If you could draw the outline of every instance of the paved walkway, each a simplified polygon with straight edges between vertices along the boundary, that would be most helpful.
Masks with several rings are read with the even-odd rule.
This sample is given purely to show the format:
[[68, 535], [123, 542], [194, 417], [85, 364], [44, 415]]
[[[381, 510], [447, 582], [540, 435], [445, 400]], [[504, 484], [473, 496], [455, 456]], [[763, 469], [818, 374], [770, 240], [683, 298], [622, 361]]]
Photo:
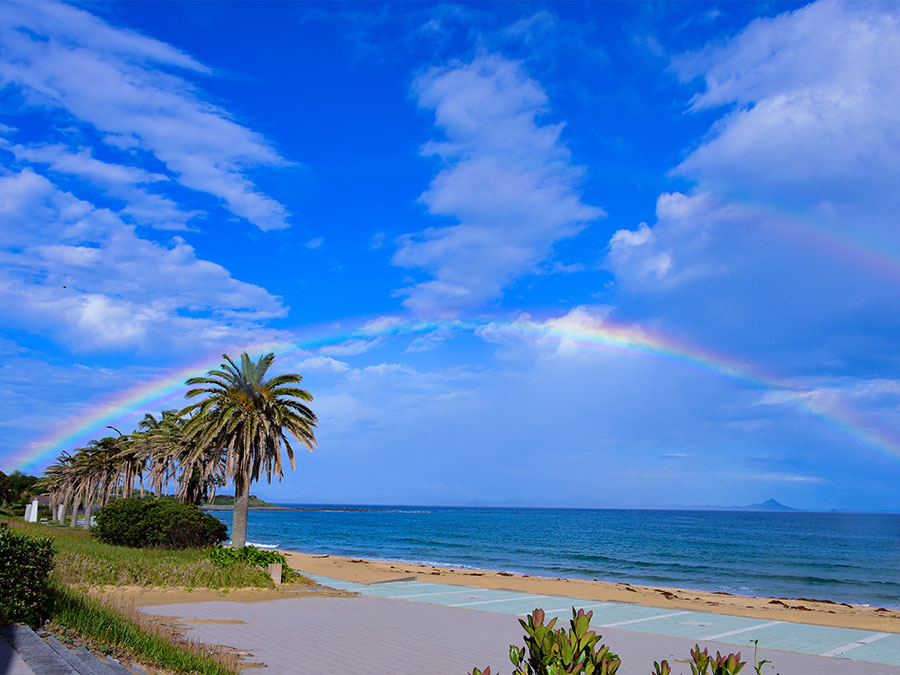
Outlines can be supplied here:
[[[588, 603], [573, 599], [415, 582], [397, 582], [364, 586], [320, 578], [321, 583], [362, 593], [362, 598], [299, 597], [254, 603], [219, 601], [146, 607], [146, 613], [212, 622], [193, 624], [187, 636], [200, 642], [226, 645], [251, 652], [254, 660], [268, 665], [267, 674], [276, 674], [465, 675], [475, 666], [491, 665], [494, 673], [509, 673], [508, 645], [522, 643], [522, 631], [514, 617], [541, 606], [565, 619], [572, 605], [594, 609], [594, 625], [624, 662], [619, 675], [649, 675], [654, 660], [669, 659], [675, 674], [690, 672], [684, 660], [694, 643], [724, 652], [741, 650], [746, 658], [753, 655], [749, 641], [757, 636], [765, 647], [759, 657], [773, 660], [776, 668], [766, 667], [765, 673], [787, 675], [900, 675], [900, 666], [818, 655], [843, 649], [849, 655], [888, 638], [862, 643], [870, 633], [779, 622], [780, 626], [758, 620], [609, 603]], [[819, 652], [809, 653], [812, 644]]]
[[627, 627], [628, 630], [689, 639], [695, 641], [724, 641], [739, 645], [746, 651], [755, 638], [767, 648], [813, 655], [845, 657], [849, 659], [900, 666], [900, 634], [856, 630], [692, 611], [683, 611], [612, 602], [592, 602], [571, 598], [413, 581], [372, 584], [359, 584], [313, 575], [308, 575], [321, 584], [374, 597], [398, 599], [454, 607], [464, 607], [521, 617], [538, 607], [543, 608], [549, 616], [557, 616], [564, 622], [571, 616], [571, 607], [590, 609], [594, 612], [592, 625], [601, 632], [606, 628]]
[[0, 635], [0, 675], [35, 675], [34, 671], [26, 664], [7, 641]]

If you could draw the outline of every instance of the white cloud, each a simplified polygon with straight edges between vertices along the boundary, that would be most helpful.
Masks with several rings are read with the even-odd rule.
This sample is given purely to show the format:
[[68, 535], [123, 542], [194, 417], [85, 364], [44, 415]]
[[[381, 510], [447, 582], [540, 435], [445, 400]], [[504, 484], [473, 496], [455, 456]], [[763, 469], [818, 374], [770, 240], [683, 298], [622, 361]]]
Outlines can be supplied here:
[[479, 56], [473, 61], [427, 71], [418, 77], [414, 85], [420, 107], [435, 111], [435, 124], [445, 137], [425, 144], [422, 153], [438, 156], [445, 165], [419, 199], [432, 215], [453, 218], [458, 224], [432, 228], [402, 237], [393, 262], [403, 267], [424, 269], [434, 277], [401, 290], [407, 306], [420, 313], [452, 314], [463, 308], [475, 308], [498, 297], [512, 280], [535, 269], [551, 252], [555, 241], [576, 235], [587, 223], [604, 215], [602, 210], [582, 203], [578, 186], [583, 172], [570, 163], [570, 153], [560, 139], [563, 124], [541, 124], [537, 119], [547, 112], [547, 97], [540, 85], [526, 75], [520, 64], [495, 56]]
[[739, 473], [725, 474], [721, 477], [728, 479], [736, 479], [744, 481], [777, 482], [800, 483], [820, 484], [825, 481], [818, 476], [775, 472], [767, 472], [765, 473]]
[[[222, 201], [226, 209], [265, 230], [287, 227], [287, 212], [283, 206], [258, 190], [246, 173], [255, 166], [284, 165], [285, 161], [260, 135], [237, 123], [226, 111], [208, 101], [186, 80], [167, 71], [179, 70], [209, 75], [210, 70], [189, 56], [164, 43], [127, 30], [116, 28], [82, 10], [58, 2], [7, 2], [0, 17], [0, 84], [21, 90], [28, 105], [51, 110], [66, 110], [74, 119], [99, 131], [111, 146], [139, 155], [144, 152], [161, 162], [179, 185], [209, 194]], [[82, 164], [78, 169], [84, 178], [97, 177], [96, 168]], [[108, 183], [109, 175], [98, 177]]]
[[44, 165], [53, 172], [75, 176], [103, 189], [107, 195], [125, 202], [120, 213], [137, 224], [151, 226], [159, 229], [180, 230], [186, 229], [189, 221], [201, 212], [195, 210], [185, 209], [169, 198], [149, 191], [146, 186], [169, 182], [169, 178], [157, 173], [153, 173], [136, 166], [102, 161], [95, 158], [89, 147], [70, 148], [61, 144], [45, 145], [25, 145], [17, 144], [5, 146], [20, 160], [33, 165]]
[[311, 250], [315, 250], [321, 247], [325, 240], [321, 237], [316, 237], [307, 241], [304, 245], [307, 249]]
[[133, 229], [108, 210], [100, 209], [57, 188], [45, 178], [27, 169], [17, 174], [0, 176], [0, 215], [5, 225], [0, 231], [0, 302], [5, 308], [3, 323], [51, 335], [64, 342], [71, 351], [118, 349], [140, 349], [179, 345], [197, 349], [230, 342], [245, 343], [266, 333], [258, 324], [267, 319], [286, 315], [282, 302], [260, 287], [235, 280], [223, 267], [197, 258], [192, 247], [176, 236], [167, 247], [137, 237]]
[[349, 356], [362, 354], [370, 350], [382, 342], [380, 338], [368, 339], [358, 339], [354, 338], [332, 345], [320, 348], [319, 352], [323, 354], [342, 356]]
[[900, 198], [896, 186], [900, 178], [900, 139], [895, 131], [900, 123], [900, 19], [896, 4], [844, 2], [840, 0], [820, 0], [794, 11], [755, 20], [730, 41], [675, 59], [674, 70], [684, 79], [702, 77], [705, 87], [692, 101], [693, 110], [730, 106], [707, 139], [677, 169], [677, 173], [700, 181], [706, 188], [789, 206], [816, 207], [821, 216], [836, 218], [859, 216], [858, 204], [864, 203], [867, 229], [879, 226], [893, 231]]
[[895, 213], [900, 212], [900, 80], [900, 17], [895, 5], [822, 0], [774, 17], [754, 20], [734, 37], [675, 59], [673, 67], [684, 80], [699, 78], [702, 89], [692, 100], [692, 110], [722, 109], [720, 117], [674, 172], [695, 182], [691, 188], [658, 196], [655, 224], [617, 232], [610, 241], [606, 262], [613, 275], [618, 313], [634, 320], [658, 319], [664, 332], [673, 331], [784, 375], [826, 371], [833, 375], [875, 370], [895, 371], [900, 298], [894, 290], [900, 273], [894, 253], [900, 245]]
[[312, 356], [301, 359], [290, 366], [292, 370], [299, 370], [300, 372], [313, 371], [337, 374], [347, 372], [350, 368], [348, 363], [325, 356]]

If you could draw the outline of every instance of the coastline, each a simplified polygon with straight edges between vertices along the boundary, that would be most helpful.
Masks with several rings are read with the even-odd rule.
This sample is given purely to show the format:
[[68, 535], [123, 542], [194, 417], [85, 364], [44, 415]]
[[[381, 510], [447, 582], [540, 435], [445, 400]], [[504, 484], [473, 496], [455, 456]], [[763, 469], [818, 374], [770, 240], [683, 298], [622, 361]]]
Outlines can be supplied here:
[[579, 598], [586, 601], [611, 602], [743, 616], [764, 619], [893, 633], [900, 633], [900, 610], [812, 599], [742, 596], [724, 593], [564, 578], [554, 578], [477, 569], [463, 569], [394, 561], [387, 561], [280, 550], [293, 568], [303, 572], [359, 583], [373, 583], [415, 577], [427, 582], [507, 590], [544, 595], [555, 595]]

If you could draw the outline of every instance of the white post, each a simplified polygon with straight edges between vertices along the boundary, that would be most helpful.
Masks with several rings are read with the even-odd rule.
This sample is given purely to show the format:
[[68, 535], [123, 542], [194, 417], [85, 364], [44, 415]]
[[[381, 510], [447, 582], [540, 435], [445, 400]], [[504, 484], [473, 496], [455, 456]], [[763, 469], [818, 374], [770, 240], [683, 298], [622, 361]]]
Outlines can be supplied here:
[[58, 505], [57, 512], [57, 516], [56, 520], [61, 523], [65, 523], [66, 511], [66, 505], [67, 504], [63, 503]]
[[30, 522], [30, 512], [32, 507], [30, 503], [26, 505], [24, 517], [25, 522]]
[[28, 522], [37, 522], [38, 508], [38, 500], [35, 498], [32, 502], [30, 511], [28, 514]]

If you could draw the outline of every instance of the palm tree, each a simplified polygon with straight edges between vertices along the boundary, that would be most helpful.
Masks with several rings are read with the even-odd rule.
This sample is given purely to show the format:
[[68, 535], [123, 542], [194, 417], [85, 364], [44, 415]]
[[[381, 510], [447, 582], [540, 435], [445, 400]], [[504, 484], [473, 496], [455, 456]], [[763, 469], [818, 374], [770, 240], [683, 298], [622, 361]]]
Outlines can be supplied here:
[[286, 374], [264, 379], [275, 358], [274, 352], [267, 354], [254, 363], [246, 352], [241, 354], [240, 367], [226, 354], [219, 370], [209, 370], [206, 376], [187, 379], [188, 386], [201, 385], [186, 392], [187, 399], [200, 398], [180, 412], [191, 417], [185, 428], [185, 434], [196, 442], [195, 453], [217, 450], [225, 458], [225, 473], [233, 480], [235, 491], [232, 533], [232, 545], [237, 548], [245, 546], [250, 484], [264, 472], [269, 483], [273, 476], [282, 477], [282, 445], [286, 451], [291, 467], [295, 469], [294, 455], [288, 434], [312, 451], [315, 446], [316, 415], [303, 403], [312, 401], [312, 394], [296, 386], [303, 380], [299, 374]]

